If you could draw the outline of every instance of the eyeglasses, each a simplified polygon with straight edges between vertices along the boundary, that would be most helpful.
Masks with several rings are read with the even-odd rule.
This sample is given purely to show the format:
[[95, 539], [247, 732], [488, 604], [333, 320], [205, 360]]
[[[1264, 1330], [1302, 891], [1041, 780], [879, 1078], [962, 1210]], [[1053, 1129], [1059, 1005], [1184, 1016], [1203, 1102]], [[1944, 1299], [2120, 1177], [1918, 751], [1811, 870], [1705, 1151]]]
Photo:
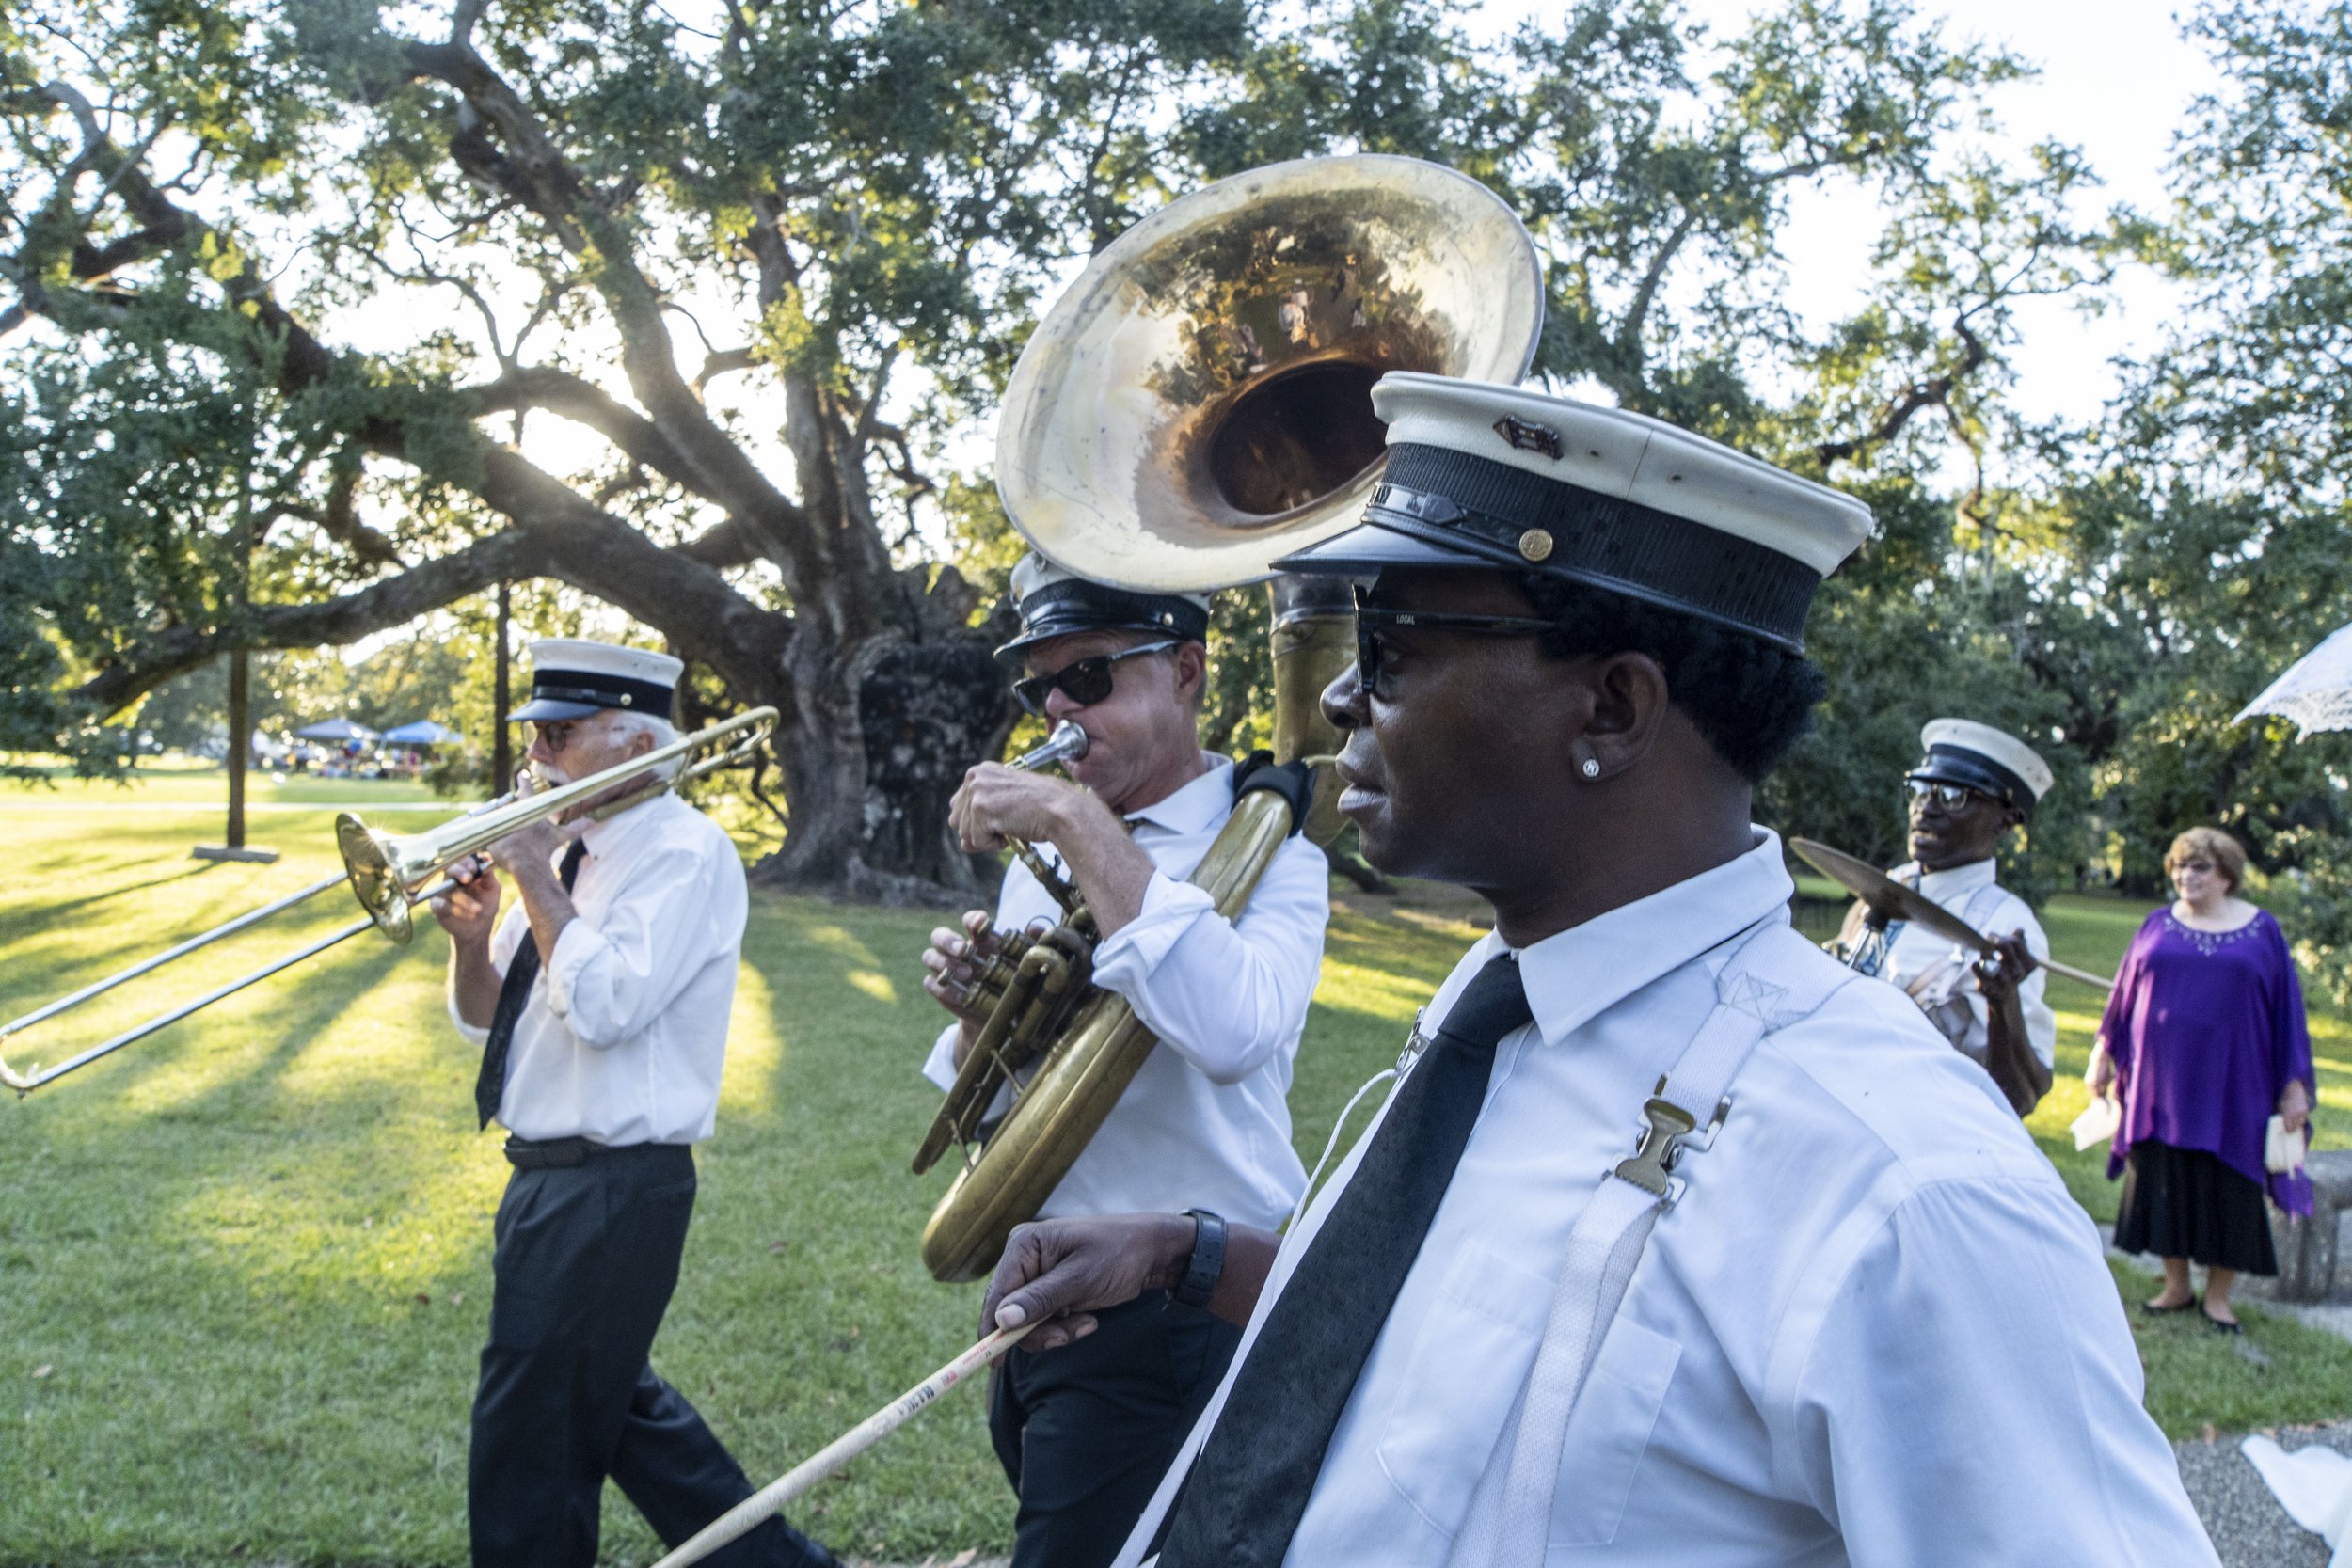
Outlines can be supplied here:
[[1044, 715], [1050, 692], [1059, 689], [1079, 706], [1089, 706], [1107, 699], [1114, 689], [1113, 665], [1123, 659], [1166, 651], [1180, 646], [1179, 640], [1169, 639], [1111, 653], [1085, 657], [1048, 673], [1029, 675], [1013, 683], [1012, 690], [1026, 711], [1034, 715]]
[[1912, 799], [1920, 802], [1931, 798], [1946, 810], [1956, 812], [1964, 808], [1973, 800], [1992, 801], [1994, 798], [1965, 785], [1944, 782], [1914, 778], [1905, 781]]
[[2216, 869], [2215, 863], [2204, 859], [2190, 859], [2179, 863], [2172, 868], [2176, 872], [2185, 871], [2202, 875], [2211, 875]]
[[532, 721], [529, 726], [532, 742], [544, 742], [550, 754], [561, 755], [571, 742], [584, 733], [582, 726], [585, 721], [580, 719], [545, 721]]
[[1357, 626], [1359, 683], [1367, 697], [1388, 698], [1380, 684], [1384, 671], [1386, 647], [1381, 627], [1399, 626], [1499, 636], [1535, 636], [1556, 629], [1551, 620], [1529, 617], [1422, 611], [1369, 606], [1365, 590], [1359, 586], [1355, 591]]

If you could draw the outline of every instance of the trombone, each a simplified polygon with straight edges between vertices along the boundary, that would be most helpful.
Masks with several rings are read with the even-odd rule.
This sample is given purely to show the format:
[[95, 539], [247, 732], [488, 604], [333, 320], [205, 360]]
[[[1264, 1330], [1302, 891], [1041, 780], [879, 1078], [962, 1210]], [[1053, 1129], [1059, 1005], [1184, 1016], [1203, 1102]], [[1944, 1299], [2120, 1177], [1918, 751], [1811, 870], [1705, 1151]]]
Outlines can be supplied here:
[[[0, 1026], [0, 1047], [23, 1031], [336, 887], [350, 885], [365, 915], [186, 1003], [171, 1007], [50, 1068], [17, 1072], [0, 1056], [0, 1084], [23, 1098], [36, 1089], [373, 927], [400, 946], [413, 938], [413, 908], [460, 885], [443, 874], [516, 830], [636, 780], [637, 786], [586, 813], [600, 821], [692, 778], [748, 760], [774, 728], [778, 710], [763, 705], [581, 779], [537, 792], [504, 796], [421, 833], [395, 834], [371, 827], [354, 813], [339, 813], [335, 831], [344, 870], [238, 916]], [[717, 751], [673, 772], [668, 765], [705, 748]]]

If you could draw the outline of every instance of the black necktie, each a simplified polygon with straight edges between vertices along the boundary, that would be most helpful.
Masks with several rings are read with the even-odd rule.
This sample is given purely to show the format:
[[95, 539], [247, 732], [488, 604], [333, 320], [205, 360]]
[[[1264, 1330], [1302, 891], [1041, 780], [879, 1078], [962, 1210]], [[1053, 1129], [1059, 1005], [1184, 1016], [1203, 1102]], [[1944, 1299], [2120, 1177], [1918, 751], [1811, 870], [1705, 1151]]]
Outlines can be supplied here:
[[1515, 957], [1502, 953], [1490, 959], [1459, 997], [1421, 1062], [1405, 1081], [1372, 1146], [1272, 1308], [1172, 1512], [1160, 1559], [1161, 1568], [1279, 1568], [1310, 1497], [1330, 1438], [1461, 1157], [1483, 1102], [1498, 1040], [1533, 1017]]
[[[501, 1102], [513, 1035], [527, 1006], [532, 986], [543, 965], [535, 939], [526, 930], [504, 975], [474, 1089], [481, 1128], [486, 1128]], [[573, 840], [558, 867], [562, 885], [567, 893], [574, 887], [579, 868], [586, 854], [584, 841]]]

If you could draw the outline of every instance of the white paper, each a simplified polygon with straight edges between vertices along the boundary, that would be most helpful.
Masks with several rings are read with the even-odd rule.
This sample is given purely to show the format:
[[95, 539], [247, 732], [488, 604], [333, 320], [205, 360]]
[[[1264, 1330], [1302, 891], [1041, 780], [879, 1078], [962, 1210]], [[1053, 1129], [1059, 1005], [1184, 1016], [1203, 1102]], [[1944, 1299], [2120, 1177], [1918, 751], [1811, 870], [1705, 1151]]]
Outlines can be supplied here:
[[2094, 1096], [2086, 1109], [2069, 1125], [2076, 1151], [2087, 1150], [2095, 1145], [2111, 1141], [2121, 1124], [2122, 1117], [2120, 1102], [2113, 1098]]
[[2315, 1442], [2290, 1454], [2271, 1439], [2258, 1434], [2246, 1438], [2240, 1447], [2288, 1514], [2299, 1526], [2320, 1535], [2334, 1550], [2329, 1568], [2352, 1568], [2352, 1458]]

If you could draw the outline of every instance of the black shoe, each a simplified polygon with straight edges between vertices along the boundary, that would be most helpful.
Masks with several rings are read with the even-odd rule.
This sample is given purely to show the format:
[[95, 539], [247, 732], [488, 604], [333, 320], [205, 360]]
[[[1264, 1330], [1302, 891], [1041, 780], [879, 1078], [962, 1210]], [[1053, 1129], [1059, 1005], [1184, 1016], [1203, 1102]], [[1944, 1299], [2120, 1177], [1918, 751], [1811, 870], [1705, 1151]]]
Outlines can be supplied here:
[[2159, 1306], [2150, 1302], [2142, 1302], [2139, 1309], [2145, 1314], [2153, 1316], [2176, 1314], [2201, 1306], [2200, 1298], [2193, 1293], [2186, 1301], [2169, 1306]]
[[2201, 1313], [2208, 1327], [2217, 1332], [2228, 1335], [2239, 1335], [2243, 1333], [2243, 1324], [2237, 1321], [2226, 1322]]

